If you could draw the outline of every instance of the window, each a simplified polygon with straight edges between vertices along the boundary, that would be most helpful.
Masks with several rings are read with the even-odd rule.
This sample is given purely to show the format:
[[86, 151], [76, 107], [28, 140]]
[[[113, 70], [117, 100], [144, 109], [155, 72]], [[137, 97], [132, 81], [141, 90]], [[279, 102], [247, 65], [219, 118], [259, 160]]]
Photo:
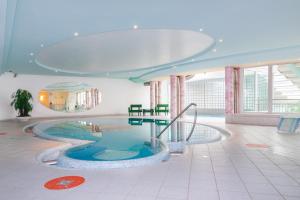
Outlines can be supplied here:
[[300, 112], [300, 88], [298, 83], [297, 85], [297, 76], [293, 75], [292, 71], [293, 67], [292, 65], [288, 65], [282, 66], [275, 65], [272, 67], [273, 83], [273, 94], [272, 107], [272, 111], [276, 113], [285, 113]]
[[248, 68], [244, 69], [244, 82], [243, 86], [244, 102], [244, 111], [247, 112], [267, 112], [268, 110], [268, 68], [269, 67], [266, 66], [262, 67]]
[[258, 112], [281, 113], [287, 113], [300, 112], [300, 78], [297, 74], [294, 69], [297, 66], [294, 64], [290, 64], [288, 65], [277, 65], [246, 68], [243, 71], [243, 78], [242, 76], [243, 84], [242, 92], [243, 110], [245, 112]]
[[198, 109], [201, 113], [214, 114], [223, 114], [225, 109], [225, 82], [224, 77], [225, 75], [223, 70], [218, 72], [212, 72], [197, 74], [191, 79], [186, 81], [186, 90], [185, 101], [187, 105], [192, 102], [197, 104]]

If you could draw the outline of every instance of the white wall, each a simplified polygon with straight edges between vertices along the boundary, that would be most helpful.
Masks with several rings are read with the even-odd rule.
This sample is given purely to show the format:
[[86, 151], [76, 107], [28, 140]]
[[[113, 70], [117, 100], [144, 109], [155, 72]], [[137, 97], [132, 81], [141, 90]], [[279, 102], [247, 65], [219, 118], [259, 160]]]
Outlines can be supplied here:
[[262, 114], [256, 113], [257, 114], [248, 113], [246, 114], [236, 114], [232, 115], [228, 114], [225, 115], [225, 123], [240, 124], [254, 125], [269, 126], [277, 126], [280, 116], [277, 114], [266, 114], [260, 113]]
[[[17, 115], [12, 107], [10, 107], [10, 97], [13, 92], [20, 88], [25, 89], [31, 92], [34, 98], [34, 108], [31, 114], [32, 117], [46, 117], [61, 116], [84, 115], [122, 114], [127, 114], [127, 109], [130, 104], [143, 104], [143, 107], [149, 108], [149, 87], [147, 87], [142, 84], [137, 84], [128, 80], [118, 79], [96, 78], [69, 77], [55, 76], [45, 76], [23, 75], [19, 75], [14, 79], [11, 73], [5, 73], [0, 76], [0, 120], [13, 118]], [[71, 81], [81, 82], [89, 84], [100, 89], [102, 96], [102, 103], [94, 109], [85, 112], [75, 113], [64, 113], [50, 110], [42, 105], [38, 102], [38, 96], [39, 90], [51, 84], [59, 82], [73, 82]]]
[[169, 96], [169, 80], [165, 80], [161, 81], [161, 103], [164, 104], [168, 104], [170, 103]]

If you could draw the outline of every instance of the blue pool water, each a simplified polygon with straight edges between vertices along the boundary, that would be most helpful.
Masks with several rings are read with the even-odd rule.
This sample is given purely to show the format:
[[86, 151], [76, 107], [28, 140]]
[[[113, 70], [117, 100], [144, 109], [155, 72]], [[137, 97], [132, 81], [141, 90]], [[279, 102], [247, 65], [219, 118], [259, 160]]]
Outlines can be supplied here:
[[38, 128], [46, 135], [57, 139], [62, 138], [84, 140], [91, 141], [91, 143], [74, 147], [65, 151], [65, 156], [74, 159], [92, 161], [108, 161], [127, 160], [148, 157], [156, 154], [162, 151], [163, 145], [160, 140], [155, 139], [155, 135], [158, 131], [163, 129], [169, 122], [165, 120], [139, 119], [109, 119], [95, 118], [93, 119], [89, 119], [57, 122], [49, 124], [49, 123], [40, 124]]
[[[90, 167], [89, 163], [80, 163], [84, 161], [132, 161], [136, 163], [134, 159], [147, 158], [154, 155], [161, 160], [167, 153], [165, 144], [171, 144], [184, 142], [186, 144], [193, 144], [206, 143], [218, 141], [224, 138], [220, 131], [211, 127], [203, 125], [196, 125], [193, 135], [187, 143], [184, 139], [188, 136], [193, 125], [190, 123], [178, 122], [173, 124], [163, 134], [160, 139], [156, 139], [156, 137], [170, 121], [164, 120], [133, 118], [126, 119], [118, 118], [109, 119], [105, 118], [87, 118], [89, 119], [51, 121], [47, 122], [42, 122], [34, 127], [34, 131], [38, 135], [45, 138], [65, 141], [77, 144], [77, 146], [69, 148], [62, 153], [58, 159], [61, 165], [74, 168], [78, 168], [84, 165]], [[169, 145], [170, 151], [173, 150]], [[83, 145], [82, 141], [86, 141]], [[81, 143], [78, 145], [78, 140]]]

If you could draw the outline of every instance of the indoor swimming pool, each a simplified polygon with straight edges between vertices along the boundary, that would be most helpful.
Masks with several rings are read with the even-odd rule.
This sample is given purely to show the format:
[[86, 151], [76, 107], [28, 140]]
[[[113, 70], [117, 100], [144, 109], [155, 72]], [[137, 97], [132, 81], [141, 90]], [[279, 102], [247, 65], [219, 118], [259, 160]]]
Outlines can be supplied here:
[[42, 122], [34, 126], [33, 132], [40, 137], [47, 139], [61, 141], [72, 144], [64, 148], [53, 150], [46, 150], [40, 157], [40, 161], [44, 163], [55, 160], [55, 165], [60, 167], [73, 168], [107, 168], [126, 167], [143, 165], [167, 160], [170, 152], [170, 144], [174, 144], [178, 143], [183, 144], [206, 143], [218, 141], [225, 137], [222, 132], [214, 128], [203, 125], [196, 125], [194, 132], [189, 141], [185, 140], [192, 127], [192, 123], [178, 122], [173, 124], [158, 138], [159, 133], [168, 125], [169, 121], [160, 119], [130, 118], [86, 118], [82, 119], [55, 120]]

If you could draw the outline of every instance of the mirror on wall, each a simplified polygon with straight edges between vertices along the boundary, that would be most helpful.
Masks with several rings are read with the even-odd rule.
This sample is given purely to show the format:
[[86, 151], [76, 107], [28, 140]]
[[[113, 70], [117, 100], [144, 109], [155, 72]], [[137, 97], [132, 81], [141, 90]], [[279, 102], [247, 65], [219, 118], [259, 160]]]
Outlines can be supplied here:
[[81, 112], [92, 109], [99, 105], [101, 101], [101, 95], [100, 90], [96, 88], [84, 83], [70, 82], [63, 82], [52, 84], [40, 90], [39, 95], [39, 100], [41, 104], [48, 108], [52, 110], [63, 112]]

